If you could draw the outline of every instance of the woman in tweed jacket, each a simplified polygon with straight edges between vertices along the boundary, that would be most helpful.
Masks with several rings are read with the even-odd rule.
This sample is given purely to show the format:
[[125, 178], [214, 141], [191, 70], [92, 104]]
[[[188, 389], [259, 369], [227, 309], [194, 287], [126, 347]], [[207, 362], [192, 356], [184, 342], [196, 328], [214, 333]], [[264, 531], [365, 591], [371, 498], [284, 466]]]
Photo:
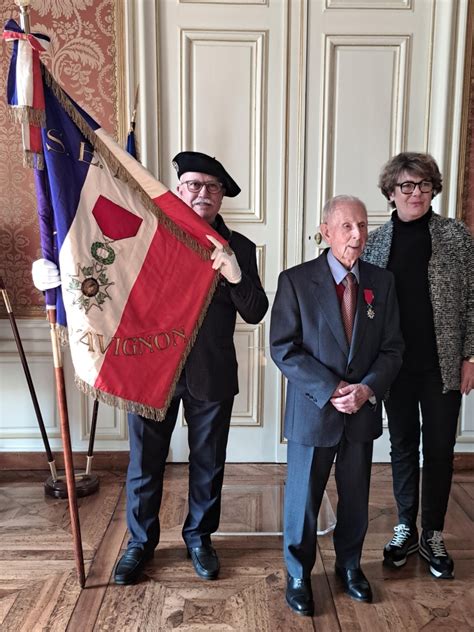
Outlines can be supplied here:
[[[391, 270], [395, 276], [402, 328], [406, 346], [402, 368], [391, 388], [386, 406], [390, 434], [393, 487], [398, 510], [398, 519], [393, 538], [384, 548], [384, 563], [395, 568], [404, 566], [408, 555], [416, 551], [428, 562], [431, 574], [439, 578], [454, 577], [454, 564], [446, 549], [442, 534], [451, 485], [457, 424], [462, 394], [468, 394], [474, 385], [474, 252], [472, 239], [464, 224], [433, 213], [430, 200], [442, 190], [442, 179], [436, 162], [429, 154], [401, 153], [393, 158], [383, 167], [378, 184], [393, 209], [391, 220], [370, 234], [363, 258], [372, 263]], [[423, 438], [423, 469], [421, 511], [421, 537], [419, 542], [416, 523], [419, 503], [419, 451], [421, 434]], [[423, 423], [420, 430], [420, 407]]]

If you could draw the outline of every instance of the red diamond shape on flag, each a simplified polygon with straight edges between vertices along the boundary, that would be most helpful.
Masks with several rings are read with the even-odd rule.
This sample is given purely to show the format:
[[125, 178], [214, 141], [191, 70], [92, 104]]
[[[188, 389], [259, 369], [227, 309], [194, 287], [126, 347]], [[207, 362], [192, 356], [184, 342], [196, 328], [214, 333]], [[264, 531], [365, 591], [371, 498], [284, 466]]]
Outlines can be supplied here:
[[143, 220], [123, 207], [115, 203], [104, 196], [100, 195], [95, 204], [92, 213], [96, 220], [104, 236], [115, 241], [135, 236], [136, 235]]

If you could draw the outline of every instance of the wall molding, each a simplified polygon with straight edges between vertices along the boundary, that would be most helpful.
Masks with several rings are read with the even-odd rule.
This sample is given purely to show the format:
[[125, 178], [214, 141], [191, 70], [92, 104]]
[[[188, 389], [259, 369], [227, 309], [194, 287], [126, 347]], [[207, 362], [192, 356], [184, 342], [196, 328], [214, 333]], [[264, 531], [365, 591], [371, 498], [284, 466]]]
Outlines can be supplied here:
[[[50, 471], [45, 454], [38, 452], [6, 452], [1, 454], [0, 471], [43, 471], [49, 475]], [[129, 460], [129, 453], [124, 451], [102, 451], [95, 453], [93, 461], [93, 472], [108, 471], [126, 472]], [[454, 471], [457, 472], [474, 469], [474, 453], [462, 452], [457, 452], [454, 457]], [[86, 460], [86, 452], [74, 452], [73, 457], [76, 468], [80, 471], [85, 468]], [[57, 469], [61, 471], [64, 467], [64, 463], [62, 453], [57, 452], [55, 456]], [[378, 464], [374, 461], [373, 465]]]
[[[337, 139], [335, 131], [338, 123], [338, 104], [340, 100], [338, 93], [338, 77], [343, 54], [362, 52], [371, 50], [373, 57], [378, 53], [385, 56], [390, 50], [393, 60], [393, 75], [391, 79], [391, 137], [389, 141], [388, 155], [394, 155], [402, 151], [405, 144], [407, 122], [405, 117], [410, 61], [411, 35], [389, 35], [331, 34], [325, 36], [324, 47], [325, 52], [324, 67], [324, 102], [321, 126], [322, 151], [320, 182], [320, 208], [323, 208], [325, 201], [337, 193], [335, 189], [336, 174], [334, 170], [336, 166], [335, 156]], [[380, 211], [369, 209], [371, 222], [384, 223], [387, 218], [386, 209]]]
[[353, 10], [368, 9], [373, 10], [373, 9], [396, 10], [411, 10], [413, 7], [412, 0], [351, 0], [326, 0], [325, 5], [325, 11], [329, 10], [348, 9]]
[[160, 180], [160, 158], [161, 136], [160, 114], [161, 110], [158, 90], [159, 82], [160, 52], [158, 44], [159, 22], [159, 3], [140, 0], [118, 0], [120, 9], [123, 13], [121, 20], [124, 26], [124, 47], [122, 53], [125, 59], [126, 75], [122, 88], [129, 106], [133, 103], [136, 87], [139, 86], [136, 135], [140, 150], [140, 162], [156, 177]]
[[243, 191], [248, 190], [248, 199], [241, 195], [241, 206], [227, 208], [223, 205], [222, 212], [227, 222], [264, 223], [266, 203], [265, 194], [264, 162], [266, 134], [266, 98], [268, 33], [264, 30], [257, 31], [243, 30], [221, 30], [181, 29], [180, 34], [181, 49], [180, 54], [180, 115], [181, 145], [182, 149], [195, 148], [197, 130], [202, 122], [198, 123], [196, 110], [201, 84], [200, 70], [198, 59], [199, 53], [206, 49], [213, 49], [215, 55], [231, 55], [246, 51], [249, 55], [248, 75], [244, 78], [248, 81], [249, 95], [245, 118], [248, 124], [249, 142], [247, 187], [242, 184]]

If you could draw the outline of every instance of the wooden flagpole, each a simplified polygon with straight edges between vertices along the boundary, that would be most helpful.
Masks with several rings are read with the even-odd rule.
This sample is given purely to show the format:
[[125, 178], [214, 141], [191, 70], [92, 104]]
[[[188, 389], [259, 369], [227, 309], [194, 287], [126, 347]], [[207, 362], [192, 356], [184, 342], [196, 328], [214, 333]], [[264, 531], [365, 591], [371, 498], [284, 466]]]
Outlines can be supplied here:
[[60, 418], [60, 422], [68, 497], [69, 510], [74, 547], [74, 555], [78, 577], [81, 588], [85, 586], [85, 573], [80, 525], [76, 489], [69, 423], [62, 356], [56, 328], [56, 307], [47, 306], [47, 311], [52, 345], [56, 384], [57, 399]]
[[[68, 501], [74, 547], [74, 554], [79, 583], [82, 589], [85, 584], [85, 573], [80, 525], [74, 471], [67, 404], [64, 374], [61, 351], [56, 326], [56, 305], [46, 305], [47, 313], [49, 323], [55, 372], [57, 399], [60, 418], [60, 422], [68, 496]], [[29, 8], [30, 0], [14, 0], [20, 10], [20, 24], [25, 33], [31, 33], [29, 15]]]

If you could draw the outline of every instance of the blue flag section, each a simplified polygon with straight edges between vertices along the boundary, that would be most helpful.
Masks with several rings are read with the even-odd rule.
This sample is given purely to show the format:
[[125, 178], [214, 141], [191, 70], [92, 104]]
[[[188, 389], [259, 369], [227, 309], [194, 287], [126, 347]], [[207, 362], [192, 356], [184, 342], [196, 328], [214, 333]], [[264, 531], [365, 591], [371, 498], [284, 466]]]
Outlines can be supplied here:
[[133, 157], [138, 159], [136, 146], [135, 129], [135, 123], [132, 123], [130, 130], [127, 137], [126, 150]]

